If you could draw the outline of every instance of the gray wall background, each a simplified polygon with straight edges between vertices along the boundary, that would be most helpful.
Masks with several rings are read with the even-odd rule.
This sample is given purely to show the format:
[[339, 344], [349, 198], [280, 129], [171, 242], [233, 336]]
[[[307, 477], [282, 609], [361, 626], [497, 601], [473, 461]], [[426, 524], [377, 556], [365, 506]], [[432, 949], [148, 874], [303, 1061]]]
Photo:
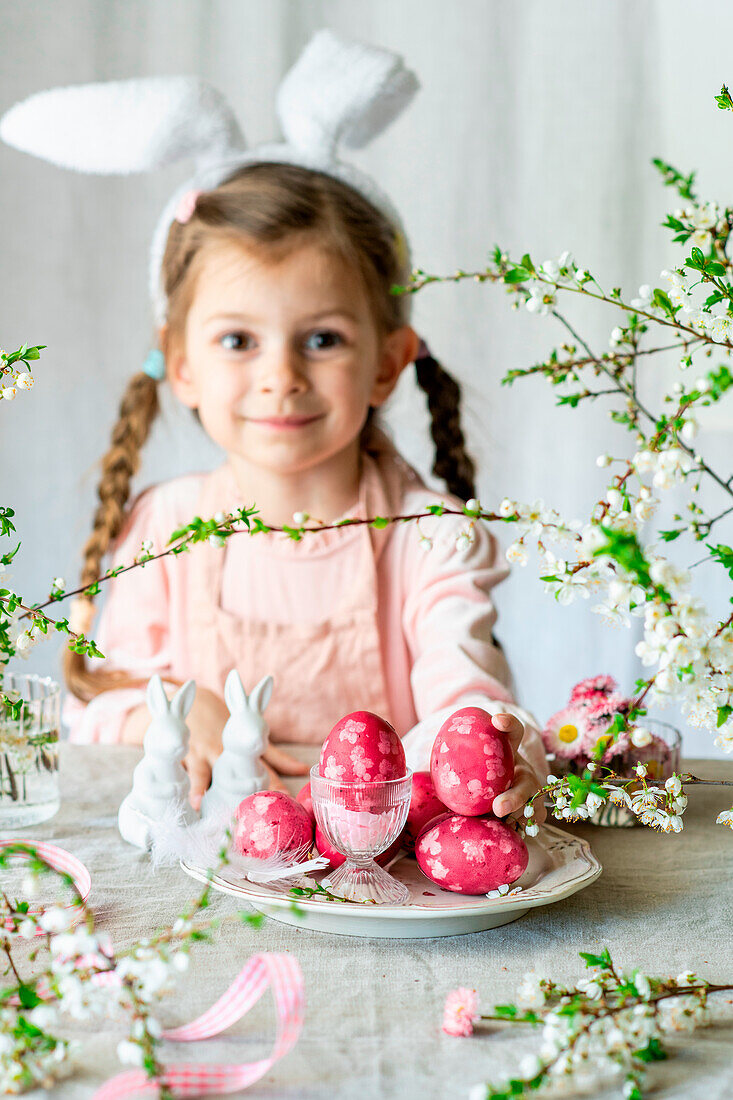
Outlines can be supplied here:
[[[543, 260], [567, 248], [607, 286], [620, 285], [632, 292], [682, 256], [659, 223], [679, 202], [649, 164], [653, 155], [699, 173], [700, 192], [725, 204], [733, 177], [733, 117], [717, 110], [712, 98], [723, 81], [733, 82], [733, 10], [725, 0], [697, 0], [694, 19], [684, 0], [527, 0], [509, 5], [498, 0], [308, 0], [1, 0], [0, 10], [0, 112], [37, 90], [57, 85], [158, 74], [197, 73], [214, 83], [232, 103], [251, 144], [277, 137], [273, 98], [278, 82], [315, 30], [323, 26], [399, 51], [419, 75], [423, 88], [403, 117], [353, 160], [377, 177], [402, 211], [417, 266], [437, 273], [482, 266], [495, 242]], [[127, 375], [138, 368], [150, 345], [152, 322], [146, 291], [147, 246], [157, 217], [173, 187], [188, 174], [183, 163], [153, 176], [95, 177], [68, 172], [4, 146], [0, 146], [1, 340], [7, 351], [25, 342], [49, 345], [37, 370], [37, 386], [0, 411], [0, 501], [15, 508], [23, 547], [13, 569], [13, 584], [31, 600], [44, 598], [55, 575], [77, 584], [80, 548], [89, 530], [99, 467]], [[506, 369], [532, 364], [564, 339], [558, 322], [513, 312], [499, 289], [467, 283], [429, 287], [415, 298], [414, 325], [464, 387], [465, 429], [480, 466], [480, 500], [492, 507], [505, 495], [528, 501], [540, 496], [567, 516], [585, 518], [608, 482], [594, 460], [602, 450], [624, 455], [632, 438], [609, 419], [603, 399], [579, 410], [555, 409], [553, 390], [540, 378], [500, 387]], [[633, 649], [640, 632], [604, 626], [585, 601], [563, 608], [545, 594], [533, 560], [497, 589], [498, 632], [509, 654], [523, 702], [543, 720], [563, 704], [573, 683], [581, 677], [610, 671], [628, 691], [642, 671]], [[218, 464], [222, 456], [182, 410], [166, 400], [133, 490], [173, 475]], [[389, 411], [389, 425], [407, 457], [427, 475], [432, 457], [423, 402], [411, 375], [404, 375]], [[732, 402], [707, 415], [699, 446], [713, 467], [730, 475]], [[605, 347], [616, 315], [574, 299], [567, 311], [594, 347]], [[698, 594], [722, 617], [729, 604], [723, 572], [705, 564], [694, 570]], [[640, 387], [648, 404], [658, 409], [677, 368], [654, 357]], [[57, 638], [37, 647], [26, 667], [56, 673], [60, 642]], [[687, 754], [716, 756], [712, 733], [683, 726]], [[684, 538], [674, 544], [679, 562], [689, 566], [706, 551]], [[650, 527], [665, 526], [680, 498], [673, 493]], [[714, 527], [715, 540], [731, 542], [731, 524]], [[716, 513], [726, 506], [720, 493], [705, 494]], [[673, 708], [655, 714], [670, 722], [680, 718]], [[497, 530], [506, 546], [512, 529]]]

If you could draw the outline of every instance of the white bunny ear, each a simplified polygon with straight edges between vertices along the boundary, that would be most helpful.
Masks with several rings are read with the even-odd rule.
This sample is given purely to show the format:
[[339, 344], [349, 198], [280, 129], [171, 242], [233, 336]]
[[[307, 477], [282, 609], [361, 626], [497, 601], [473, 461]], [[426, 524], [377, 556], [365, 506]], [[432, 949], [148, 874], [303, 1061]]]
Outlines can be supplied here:
[[343, 39], [328, 29], [322, 29], [314, 35], [279, 87], [276, 101], [277, 111], [284, 135], [289, 144], [305, 152], [332, 159], [338, 144], [360, 149], [390, 124], [410, 102], [420, 86], [416, 74], [405, 68], [402, 58], [394, 52], [363, 43]]
[[156, 673], [151, 678], [148, 683], [146, 694], [148, 708], [152, 714], [158, 715], [167, 713], [169, 709], [169, 702], [162, 683], [160, 675]]
[[266, 675], [252, 690], [249, 697], [250, 709], [255, 710], [262, 714], [266, 708], [270, 700], [272, 693], [274, 681], [272, 675]]
[[247, 696], [242, 683], [241, 678], [237, 669], [233, 667], [228, 675], [225, 684], [225, 700], [231, 715], [247, 709], [248, 705]]
[[170, 708], [172, 713], [178, 718], [185, 719], [193, 704], [196, 691], [196, 684], [193, 679], [189, 679], [175, 694], [172, 698]]
[[245, 148], [244, 138], [232, 111], [220, 93], [205, 81], [194, 76], [167, 76], [103, 82], [55, 88], [39, 92], [14, 105], [0, 118], [0, 136], [7, 144], [66, 168], [98, 174], [122, 174], [159, 168], [182, 159], [195, 158], [198, 164]]

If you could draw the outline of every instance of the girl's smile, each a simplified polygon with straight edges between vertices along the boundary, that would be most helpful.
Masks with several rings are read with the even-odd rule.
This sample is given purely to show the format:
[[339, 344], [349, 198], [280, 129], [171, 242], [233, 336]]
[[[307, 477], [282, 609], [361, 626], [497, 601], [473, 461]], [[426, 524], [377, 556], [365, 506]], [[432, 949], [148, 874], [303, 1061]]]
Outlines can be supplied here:
[[220, 241], [203, 250], [180, 347], [171, 348], [167, 357], [168, 376], [174, 392], [184, 403], [197, 410], [204, 430], [227, 454], [243, 497], [266, 506], [269, 524], [289, 523], [294, 511], [307, 511], [326, 522], [352, 506], [359, 492], [361, 433], [371, 407], [380, 406], [391, 393], [403, 368], [414, 359], [419, 338], [407, 324], [383, 336], [375, 323], [372, 308], [358, 271], [315, 243], [304, 243], [277, 261], [265, 261], [243, 241]]

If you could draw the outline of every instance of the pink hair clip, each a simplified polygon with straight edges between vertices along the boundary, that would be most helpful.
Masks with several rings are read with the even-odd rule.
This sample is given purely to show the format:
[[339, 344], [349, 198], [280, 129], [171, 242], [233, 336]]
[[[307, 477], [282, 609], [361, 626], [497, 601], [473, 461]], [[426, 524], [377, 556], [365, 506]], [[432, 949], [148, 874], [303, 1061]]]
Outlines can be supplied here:
[[180, 223], [184, 224], [188, 222], [194, 211], [197, 199], [202, 194], [202, 190], [190, 189], [183, 194], [179, 202], [174, 218]]

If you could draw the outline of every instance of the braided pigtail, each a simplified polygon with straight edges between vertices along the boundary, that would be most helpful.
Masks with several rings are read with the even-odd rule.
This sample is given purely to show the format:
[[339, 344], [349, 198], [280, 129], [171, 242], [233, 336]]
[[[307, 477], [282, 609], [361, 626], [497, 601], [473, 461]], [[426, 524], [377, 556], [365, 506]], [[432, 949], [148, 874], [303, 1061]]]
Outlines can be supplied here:
[[[140, 465], [140, 453], [159, 408], [157, 382], [142, 370], [131, 378], [120, 403], [118, 419], [113, 429], [111, 446], [102, 460], [102, 472], [97, 491], [99, 502], [94, 515], [92, 532], [83, 547], [83, 563], [80, 582], [85, 589], [100, 579], [102, 560], [122, 528], [125, 517], [125, 505], [130, 495], [131, 480]], [[84, 655], [65, 649], [62, 660], [62, 671], [68, 690], [86, 703], [102, 691], [115, 687], [145, 684], [146, 680], [134, 680], [122, 671], [89, 670]], [[80, 596], [73, 602], [70, 618], [71, 629], [88, 637], [94, 618], [94, 596]]]
[[475, 463], [466, 450], [460, 415], [461, 390], [459, 384], [437, 361], [422, 341], [415, 363], [418, 384], [426, 394], [431, 418], [431, 434], [435, 449], [435, 459], [431, 472], [445, 482], [449, 492], [465, 502], [476, 497], [475, 480]]
[[[421, 342], [415, 364], [418, 384], [426, 394], [431, 418], [431, 434], [435, 448], [435, 458], [432, 473], [444, 480], [449, 492], [466, 502], [476, 497], [474, 461], [466, 451], [460, 416], [461, 389], [458, 383], [437, 361], [430, 353], [424, 341]], [[503, 653], [503, 647], [492, 630], [491, 635], [492, 643]]]

